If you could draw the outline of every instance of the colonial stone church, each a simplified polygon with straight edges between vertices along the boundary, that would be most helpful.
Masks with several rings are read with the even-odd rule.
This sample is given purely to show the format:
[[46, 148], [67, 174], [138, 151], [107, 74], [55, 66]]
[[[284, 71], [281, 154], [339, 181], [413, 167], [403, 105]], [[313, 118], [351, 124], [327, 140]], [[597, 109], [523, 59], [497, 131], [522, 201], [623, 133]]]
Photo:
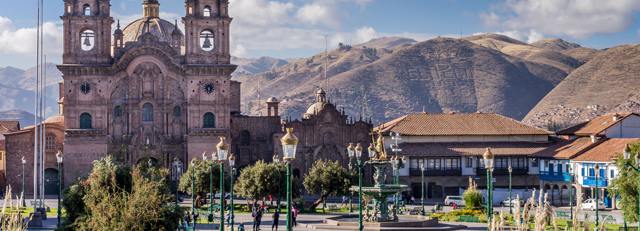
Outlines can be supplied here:
[[[110, 16], [110, 0], [65, 0], [62, 18], [64, 29], [63, 63], [57, 67], [63, 74], [60, 95], [60, 114], [49, 122], [55, 130], [51, 131], [51, 151], [46, 153], [45, 174], [55, 175], [55, 148], [64, 153], [64, 185], [90, 172], [93, 160], [109, 155], [126, 164], [146, 163], [150, 160], [158, 166], [185, 166], [193, 158], [201, 158], [202, 153], [209, 155], [214, 151], [219, 136], [224, 136], [231, 145], [231, 152], [236, 154], [240, 168], [259, 160], [271, 161], [272, 155], [281, 152], [279, 141], [284, 127], [294, 127], [294, 132], [301, 140], [298, 156], [294, 163], [298, 175], [303, 174], [316, 158], [347, 160], [345, 149], [349, 142], [361, 142], [368, 145], [368, 135], [372, 127], [370, 122], [351, 119], [329, 102], [321, 89], [317, 94], [317, 102], [310, 107], [301, 120], [281, 121], [278, 101], [274, 98], [267, 99], [267, 116], [247, 116], [240, 113], [240, 83], [230, 78], [237, 66], [230, 63], [229, 43], [231, 19], [228, 12], [229, 0], [185, 0], [185, 13], [181, 21], [170, 22], [159, 17], [160, 5], [159, 0], [142, 0], [143, 16], [123, 27]], [[30, 169], [33, 165], [33, 129], [17, 132], [23, 136], [7, 136], [7, 181], [16, 189], [20, 185], [21, 157], [26, 157]], [[57, 184], [54, 176], [44, 183]], [[183, 23], [185, 32], [178, 29], [178, 23]], [[33, 171], [27, 171], [25, 175], [29, 180]], [[33, 189], [29, 186], [24, 189], [29, 193]]]

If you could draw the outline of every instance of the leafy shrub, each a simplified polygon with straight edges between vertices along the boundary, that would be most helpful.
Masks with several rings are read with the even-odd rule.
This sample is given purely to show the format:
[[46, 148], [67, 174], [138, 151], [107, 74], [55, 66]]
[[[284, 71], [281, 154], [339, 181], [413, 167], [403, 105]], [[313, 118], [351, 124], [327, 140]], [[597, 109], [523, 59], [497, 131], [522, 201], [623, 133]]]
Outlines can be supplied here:
[[465, 202], [465, 207], [474, 209], [477, 208], [481, 208], [482, 204], [483, 196], [481, 192], [480, 192], [476, 189], [476, 185], [470, 177], [469, 181], [469, 185], [467, 189], [463, 194], [463, 198]]

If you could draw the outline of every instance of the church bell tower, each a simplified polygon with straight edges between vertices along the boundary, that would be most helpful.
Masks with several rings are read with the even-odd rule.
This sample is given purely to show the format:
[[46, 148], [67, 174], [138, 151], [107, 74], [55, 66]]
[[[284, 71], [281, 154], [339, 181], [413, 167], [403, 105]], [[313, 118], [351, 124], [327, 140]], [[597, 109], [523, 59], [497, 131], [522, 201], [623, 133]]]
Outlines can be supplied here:
[[63, 63], [68, 64], [108, 64], [112, 62], [111, 49], [111, 26], [113, 23], [113, 19], [110, 15], [110, 0], [64, 0], [64, 13], [61, 17], [64, 29], [64, 40]]
[[186, 14], [182, 21], [185, 25], [185, 38], [186, 60], [187, 64], [230, 64], [229, 41], [229, 30], [232, 19], [228, 14], [228, 0], [185, 0], [185, 6]]

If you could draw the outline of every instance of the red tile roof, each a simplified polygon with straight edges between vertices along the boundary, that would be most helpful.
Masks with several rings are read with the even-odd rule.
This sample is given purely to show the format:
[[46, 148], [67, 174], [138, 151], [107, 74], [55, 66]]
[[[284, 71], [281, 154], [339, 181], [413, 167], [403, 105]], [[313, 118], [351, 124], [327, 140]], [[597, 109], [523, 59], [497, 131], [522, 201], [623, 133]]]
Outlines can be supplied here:
[[527, 125], [513, 119], [492, 113], [453, 113], [447, 114], [415, 113], [400, 117], [383, 124], [375, 129], [377, 130], [381, 128], [383, 133], [392, 132], [397, 132], [403, 135], [416, 136], [424, 136], [475, 135], [551, 135], [548, 131]]
[[602, 162], [606, 162], [612, 160], [623, 152], [625, 145], [633, 143], [640, 142], [640, 138], [610, 138], [612, 139], [607, 139], [602, 142], [594, 147], [586, 151], [573, 159], [571, 160], [578, 161], [585, 161]]
[[559, 135], [569, 135], [584, 136], [597, 135], [604, 131], [615, 124], [632, 115], [640, 116], [640, 115], [633, 113], [609, 113], [604, 115], [596, 117], [590, 120], [573, 126], [562, 130], [556, 133]]
[[4, 133], [13, 132], [20, 130], [20, 126], [19, 121], [15, 120], [1, 120], [0, 123], [0, 133]]
[[576, 139], [570, 140], [558, 140], [552, 145], [540, 152], [534, 154], [535, 157], [542, 158], [570, 159], [582, 153], [592, 147], [602, 142], [602, 138], [594, 143], [592, 142], [590, 137], [581, 137]]

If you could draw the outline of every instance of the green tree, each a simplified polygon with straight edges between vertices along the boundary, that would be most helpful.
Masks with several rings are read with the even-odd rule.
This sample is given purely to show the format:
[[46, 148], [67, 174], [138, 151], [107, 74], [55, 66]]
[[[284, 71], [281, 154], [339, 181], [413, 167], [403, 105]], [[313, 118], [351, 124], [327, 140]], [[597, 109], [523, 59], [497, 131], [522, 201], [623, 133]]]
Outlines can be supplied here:
[[614, 195], [620, 195], [620, 202], [626, 222], [638, 222], [638, 179], [640, 179], [640, 174], [636, 171], [626, 165], [637, 166], [634, 159], [640, 150], [640, 143], [635, 143], [630, 145], [631, 152], [632, 154], [630, 160], [625, 160], [620, 152], [614, 162], [619, 172], [617, 176], [612, 181], [608, 188]]
[[312, 166], [304, 177], [303, 184], [307, 192], [320, 195], [320, 197], [315, 201], [311, 207], [312, 211], [320, 204], [325, 201], [328, 196], [346, 195], [349, 193], [349, 189], [351, 185], [351, 175], [348, 170], [343, 167], [338, 161], [331, 161], [317, 160]]
[[239, 195], [244, 197], [258, 200], [269, 195], [278, 195], [282, 185], [284, 185], [285, 178], [282, 177], [285, 173], [282, 168], [275, 164], [268, 164], [263, 161], [259, 161], [254, 164], [246, 167], [242, 169], [235, 185], [235, 191]]
[[[194, 166], [189, 165], [186, 172], [183, 173], [179, 182], [179, 190], [188, 194], [191, 194], [192, 190], [192, 175], [195, 180], [195, 189], [196, 195], [203, 196], [210, 192], [210, 171], [213, 171], [213, 192], [219, 192], [220, 172], [219, 164], [214, 164], [212, 169], [210, 161], [204, 161], [200, 159], [195, 159]], [[224, 184], [228, 186], [230, 184], [226, 183]], [[229, 180], [225, 176], [225, 180]], [[230, 174], [225, 174], [227, 176]]]
[[[94, 161], [92, 171], [88, 178], [73, 185], [66, 192], [63, 206], [70, 212], [67, 224], [64, 229], [76, 230], [175, 230], [182, 213], [179, 207], [172, 203], [174, 199], [169, 190], [168, 183], [168, 169], [137, 167], [131, 168], [116, 164], [110, 155], [103, 159]], [[78, 202], [77, 198], [82, 198], [82, 203]]]

